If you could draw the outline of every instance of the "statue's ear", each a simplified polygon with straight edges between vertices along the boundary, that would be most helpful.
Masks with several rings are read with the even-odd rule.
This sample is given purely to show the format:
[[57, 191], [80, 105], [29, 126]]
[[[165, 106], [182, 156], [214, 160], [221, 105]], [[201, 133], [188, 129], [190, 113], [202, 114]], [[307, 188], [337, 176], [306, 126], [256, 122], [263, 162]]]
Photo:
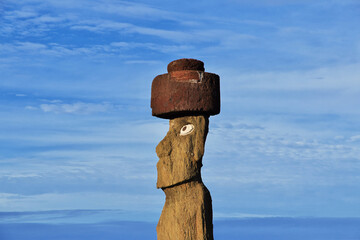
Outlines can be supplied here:
[[208, 131], [208, 118], [203, 116], [196, 116], [195, 119], [196, 119], [195, 124], [195, 130], [196, 132], [194, 142], [195, 142], [194, 153], [194, 159], [197, 161], [201, 160], [204, 154], [205, 148], [205, 144], [206, 138]]

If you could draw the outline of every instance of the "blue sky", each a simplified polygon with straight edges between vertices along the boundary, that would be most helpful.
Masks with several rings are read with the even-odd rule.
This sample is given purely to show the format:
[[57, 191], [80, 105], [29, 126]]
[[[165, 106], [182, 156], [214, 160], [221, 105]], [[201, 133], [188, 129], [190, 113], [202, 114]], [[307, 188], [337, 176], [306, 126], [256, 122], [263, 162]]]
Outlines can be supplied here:
[[158, 1], [143, 1], [37, 0], [5, 1], [0, 4], [0, 212], [26, 212], [70, 210], [115, 210], [117, 220], [157, 221], [164, 203], [164, 193], [156, 188], [156, 145], [166, 134], [168, 121], [151, 117], [150, 100], [151, 82], [156, 75], [165, 73], [168, 62], [182, 57], [204, 60], [206, 71], [221, 75], [221, 114], [210, 118], [210, 127], [204, 159], [203, 178], [212, 195], [215, 218], [278, 216], [285, 217], [360, 217], [360, 56], [360, 3], [356, 0], [282, 0], [270, 1], [262, 0]]

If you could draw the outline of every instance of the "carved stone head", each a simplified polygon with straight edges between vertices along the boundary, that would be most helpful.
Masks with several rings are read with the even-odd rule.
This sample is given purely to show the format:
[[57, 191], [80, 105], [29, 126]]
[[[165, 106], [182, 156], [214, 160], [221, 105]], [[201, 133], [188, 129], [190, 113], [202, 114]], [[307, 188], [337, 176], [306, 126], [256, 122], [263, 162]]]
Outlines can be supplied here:
[[157, 170], [158, 174], [157, 181], [157, 188], [164, 188], [175, 185], [200, 176], [200, 171], [202, 164], [202, 159], [204, 152], [204, 147], [206, 138], [208, 131], [208, 116], [198, 115], [200, 116], [189, 116], [174, 118], [169, 121], [169, 130], [164, 139], [160, 142], [156, 148], [156, 152], [159, 158], [157, 165]]

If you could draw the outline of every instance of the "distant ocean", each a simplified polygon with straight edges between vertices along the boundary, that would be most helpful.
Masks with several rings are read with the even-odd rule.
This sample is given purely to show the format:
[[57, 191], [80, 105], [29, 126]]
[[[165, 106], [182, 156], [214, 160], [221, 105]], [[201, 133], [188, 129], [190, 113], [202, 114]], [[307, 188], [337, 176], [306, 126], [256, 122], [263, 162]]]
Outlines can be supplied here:
[[[115, 221], [93, 222], [95, 214], [90, 222], [84, 224], [88, 212], [82, 210], [70, 211], [70, 215], [74, 215], [78, 222], [68, 223], [69, 211], [65, 216], [63, 211], [56, 211], [42, 212], [39, 215], [35, 212], [27, 213], [0, 213], [0, 240], [116, 240], [122, 239], [131, 240], [156, 240], [156, 222], [126, 221]], [[270, 217], [266, 218], [214, 219], [214, 232], [215, 240], [326, 240], [360, 240], [360, 218], [289, 218]], [[66, 215], [66, 221], [64, 221]]]

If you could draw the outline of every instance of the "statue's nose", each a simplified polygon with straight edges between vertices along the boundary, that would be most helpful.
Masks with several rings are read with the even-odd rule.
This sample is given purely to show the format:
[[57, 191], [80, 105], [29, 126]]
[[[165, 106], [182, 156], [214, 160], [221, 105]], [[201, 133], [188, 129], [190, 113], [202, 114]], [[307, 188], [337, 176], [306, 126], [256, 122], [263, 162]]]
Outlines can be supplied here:
[[159, 158], [170, 155], [172, 149], [171, 142], [168, 136], [168, 135], [157, 145], [156, 150], [156, 152]]

